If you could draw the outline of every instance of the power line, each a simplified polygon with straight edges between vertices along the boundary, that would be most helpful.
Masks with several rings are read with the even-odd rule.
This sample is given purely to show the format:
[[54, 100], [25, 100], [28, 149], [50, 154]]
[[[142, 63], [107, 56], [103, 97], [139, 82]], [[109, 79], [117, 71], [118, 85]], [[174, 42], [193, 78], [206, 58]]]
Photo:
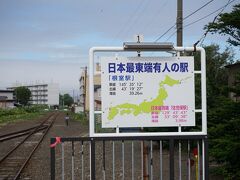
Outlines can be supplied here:
[[121, 34], [126, 36], [128, 32], [132, 31], [133, 25], [138, 23], [140, 18], [144, 13], [143, 12], [148, 8], [149, 4], [149, 2], [150, 2], [152, 1], [142, 0], [135, 10], [131, 17], [129, 18], [128, 19], [123, 27], [115, 36], [112, 41], [112, 42], [116, 41], [117, 38], [120, 37]]
[[159, 41], [163, 36], [167, 34], [170, 30], [174, 28], [176, 25], [175, 24], [173, 25], [159, 37], [155, 40], [155, 42]]
[[[235, 1], [236, 0], [229, 1], [231, 0], [228, 0], [228, 1], [225, 6], [223, 6], [222, 10], [215, 16], [212, 22], [213, 24], [215, 22], [217, 18], [225, 9], [229, 4]], [[201, 42], [200, 45], [201, 46], [208, 33], [210, 29], [208, 28], [201, 38], [195, 43], [194, 44], [195, 47], [199, 42]]]
[[119, 32], [118, 30], [118, 32], [113, 39], [114, 42], [120, 34], [124, 31], [127, 26], [127, 24], [129, 24], [134, 18], [137, 14], [139, 10], [144, 3], [144, 0], [142, 0], [138, 5], [132, 14], [132, 16], [129, 16], [132, 18], [128, 18], [124, 25], [121, 29]]
[[134, 25], [138, 24], [140, 17], [141, 17], [145, 14], [143, 13], [149, 6], [149, 2], [152, 2], [150, 1], [146, 1], [146, 2], [143, 7], [143, 9], [140, 9], [139, 14], [140, 15], [136, 16], [132, 24], [131, 23], [129, 27], [128, 25], [128, 29], [127, 27], [126, 32], [131, 32], [131, 31], [134, 26]]
[[222, 7], [220, 8], [205, 16], [194, 21], [190, 23], [185, 25], [184, 27], [187, 27], [200, 21], [210, 16], [218, 11], [224, 7]]
[[[203, 16], [203, 17], [196, 20], [190, 23], [183, 26], [185, 28], [194, 24], [206, 18], [219, 11], [220, 9], [221, 11], [222, 12], [218, 13], [217, 18], [219, 15], [219, 13], [220, 15], [225, 8], [227, 6], [236, 0], [232, 0], [232, 1], [229, 2], [229, 0], [227, 4], [221, 7], [205, 16]], [[173, 32], [166, 40], [167, 42], [177, 31], [177, 30]]]
[[187, 16], [182, 19], [184, 20], [188, 18], [197, 12], [205, 7], [213, 1], [215, 0], [211, 0], [209, 1], [205, 4], [193, 12], [191, 13]]
[[173, 32], [165, 41], [167, 42], [172, 36], [176, 34], [177, 30]]
[[[215, 0], [211, 0], [209, 1], [199, 8], [182, 19], [185, 20], [199, 11], [208, 5], [213, 1]], [[164, 36], [172, 29], [176, 26], [175, 22], [171, 27], [160, 36], [154, 41], [156, 42], [158, 41]]]
[[142, 32], [146, 32], [144, 31], [150, 29], [152, 25], [157, 24], [153, 21], [156, 21], [158, 16], [160, 15], [162, 11], [158, 11], [164, 8], [169, 2], [170, 1], [166, 0], [159, 6], [161, 7], [158, 7], [156, 12], [152, 14], [151, 19], [150, 17], [148, 23], [144, 26]]
[[[195, 22], [199, 22], [199, 21], [204, 19], [208, 17], [221, 9], [222, 9], [222, 7], [217, 10], [199, 19], [188, 24], [183, 26], [183, 28], [185, 28], [191, 25], [197, 23]], [[167, 42], [175, 33], [176, 35], [177, 30], [173, 32], [166, 40]]]

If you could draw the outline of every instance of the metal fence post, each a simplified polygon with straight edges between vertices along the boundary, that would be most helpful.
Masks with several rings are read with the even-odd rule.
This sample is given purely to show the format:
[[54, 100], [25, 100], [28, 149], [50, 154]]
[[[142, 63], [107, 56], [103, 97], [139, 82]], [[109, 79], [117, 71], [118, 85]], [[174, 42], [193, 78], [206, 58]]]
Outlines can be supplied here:
[[204, 163], [205, 161], [204, 167], [205, 165], [205, 180], [208, 180], [209, 178], [209, 164], [208, 149], [208, 137], [206, 136], [204, 140], [203, 138], [204, 144], [204, 150], [203, 150], [205, 153], [205, 160]]
[[105, 155], [105, 141], [103, 141], [103, 180], [107, 179], [106, 178], [106, 168]]
[[81, 154], [81, 165], [82, 175], [81, 173], [82, 177], [82, 180], [84, 180], [84, 148], [83, 141], [81, 141], [81, 152], [80, 150]]
[[75, 178], [74, 167], [74, 141], [72, 141], [72, 180], [76, 179]]
[[91, 180], [95, 180], [95, 141], [92, 137], [91, 139], [91, 145], [90, 143], [91, 149], [91, 157], [90, 155], [91, 159], [91, 168], [90, 166], [91, 170]]
[[[50, 162], [51, 176], [51, 180], [55, 180], [55, 147], [50, 147], [50, 158], [51, 158]], [[50, 140], [50, 144], [53, 144], [55, 142], [55, 138], [51, 138]]]
[[170, 172], [169, 170], [170, 176], [170, 180], [174, 180], [174, 140], [172, 137], [169, 141], [169, 151], [170, 157], [169, 155], [170, 167]]

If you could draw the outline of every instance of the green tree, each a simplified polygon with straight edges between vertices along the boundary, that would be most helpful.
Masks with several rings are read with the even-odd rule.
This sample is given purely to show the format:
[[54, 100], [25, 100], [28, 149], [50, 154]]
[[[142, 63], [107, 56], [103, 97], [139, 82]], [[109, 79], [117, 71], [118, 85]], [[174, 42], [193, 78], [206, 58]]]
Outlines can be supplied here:
[[[216, 103], [215, 101], [219, 96], [223, 96], [227, 97], [228, 95], [227, 89], [228, 83], [228, 77], [227, 70], [225, 66], [233, 63], [233, 53], [231, 49], [227, 48], [222, 52], [220, 52], [220, 49], [218, 45], [214, 44], [207, 46], [204, 47], [206, 52], [206, 70], [207, 92], [207, 102], [208, 108], [209, 108], [213, 107]], [[197, 102], [196, 102], [198, 107], [201, 103], [200, 97], [201, 93], [201, 89], [200, 87], [201, 85], [200, 76], [197, 76], [195, 80], [197, 85], [196, 90]], [[200, 55], [196, 53], [195, 58], [195, 65], [196, 69], [201, 69], [200, 66]]]
[[216, 105], [208, 111], [208, 121], [211, 122], [208, 129], [210, 141], [210, 154], [214, 159], [220, 165], [217, 169], [217, 173], [224, 175], [225, 179], [240, 179], [240, 155], [239, 157], [240, 147], [240, 103], [232, 101], [228, 98], [220, 97], [216, 101]]
[[[210, 141], [209, 151], [212, 159], [219, 163], [218, 172], [224, 175], [225, 179], [240, 179], [240, 156], [238, 155], [240, 151], [240, 125], [239, 127], [240, 119], [240, 103], [232, 101], [228, 96], [228, 92], [232, 92], [239, 93], [239, 86], [236, 84], [234, 88], [228, 88], [228, 75], [227, 70], [225, 66], [233, 63], [233, 53], [228, 47], [225, 51], [221, 52], [218, 45], [211, 45], [204, 47], [206, 51], [206, 62], [207, 98], [208, 132]], [[197, 84], [196, 90], [197, 100], [197, 104], [200, 104], [201, 102], [200, 98], [201, 90], [199, 90], [201, 84], [200, 81], [200, 76], [197, 76], [195, 80]], [[195, 58], [196, 62], [195, 67], [200, 70], [200, 58], [198, 53]], [[236, 79], [238, 83], [240, 80], [240, 76], [239, 79]], [[197, 119], [198, 121], [201, 119]]]
[[15, 89], [15, 93], [17, 101], [21, 104], [25, 106], [26, 105], [27, 105], [29, 101], [31, 96], [31, 92], [27, 87], [21, 86], [22, 87], [18, 87]]
[[[226, 83], [222, 84], [221, 81], [216, 81], [214, 70], [212, 74], [213, 77], [207, 79], [214, 79], [215, 85], [213, 83], [210, 87], [212, 91], [208, 91], [208, 96], [209, 94], [213, 95], [210, 102], [210, 106], [208, 110], [208, 122], [209, 129], [208, 129], [210, 141], [210, 155], [221, 165], [218, 169], [219, 173], [224, 175], [225, 179], [240, 179], [240, 158], [239, 154], [240, 150], [240, 102], [235, 102], [230, 100], [223, 91], [219, 91], [224, 89], [227, 94], [230, 92], [234, 92], [236, 96], [240, 96], [240, 85], [239, 87], [240, 77], [237, 73], [236, 80], [236, 84], [234, 84], [234, 87], [226, 88]], [[213, 33], [218, 33], [222, 35], [229, 35], [227, 42], [234, 46], [240, 46], [240, 4], [234, 6], [233, 11], [229, 13], [222, 13], [215, 23], [209, 23], [207, 26], [208, 30]], [[217, 67], [218, 70], [222, 71], [220, 67]], [[226, 76], [226, 71], [222, 75]], [[224, 77], [218, 76], [220, 79]]]
[[230, 36], [227, 41], [228, 42], [232, 45], [236, 46], [240, 46], [240, 4], [236, 4], [238, 5], [235, 5], [232, 12], [228, 13], [224, 13], [220, 15], [216, 22], [212, 23], [209, 23], [206, 28], [208, 28], [209, 31], [214, 33], [218, 33], [223, 35], [227, 35]]
[[64, 105], [71, 106], [73, 103], [73, 99], [69, 94], [65, 94], [63, 95]]

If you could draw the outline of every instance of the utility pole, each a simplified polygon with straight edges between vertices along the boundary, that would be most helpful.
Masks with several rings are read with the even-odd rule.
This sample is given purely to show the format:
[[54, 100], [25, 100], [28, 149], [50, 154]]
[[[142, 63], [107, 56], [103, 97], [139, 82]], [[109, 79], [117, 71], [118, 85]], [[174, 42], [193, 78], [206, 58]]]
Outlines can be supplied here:
[[84, 94], [83, 96], [84, 100], [84, 104], [83, 109], [85, 116], [86, 114], [86, 95], [87, 89], [86, 91], [87, 86], [86, 82], [87, 84], [87, 66], [86, 65], [85, 70], [84, 74], [85, 72], [84, 77]]
[[75, 99], [74, 88], [73, 91], [73, 103], [75, 103]]
[[[177, 18], [176, 22], [177, 34], [177, 46], [183, 46], [183, 0], [177, 0]], [[169, 142], [169, 159], [170, 165], [169, 163], [170, 175], [170, 180], [174, 180], [174, 139], [170, 139]], [[179, 54], [176, 56], [180, 56], [180, 52]]]
[[183, 43], [183, 0], [177, 0], [177, 18], [176, 22], [177, 34], [177, 46], [181, 46], [183, 45], [182, 41]]

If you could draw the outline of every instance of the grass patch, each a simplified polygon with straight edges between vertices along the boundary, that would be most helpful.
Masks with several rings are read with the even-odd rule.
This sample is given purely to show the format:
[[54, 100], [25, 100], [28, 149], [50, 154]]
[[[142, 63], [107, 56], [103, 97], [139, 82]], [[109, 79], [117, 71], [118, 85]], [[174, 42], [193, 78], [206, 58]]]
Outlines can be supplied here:
[[102, 128], [102, 124], [97, 122], [96, 121], [95, 126], [96, 133], [112, 133], [116, 132], [114, 128]]
[[20, 114], [16, 115], [11, 115], [3, 117], [0, 117], [0, 125], [4, 125], [10, 123], [19, 121], [32, 120], [43, 116], [48, 112], [37, 112], [35, 113]]
[[[82, 123], [84, 125], [88, 126], [89, 124], [89, 118], [83, 113], [74, 113], [70, 111], [66, 111], [65, 114], [65, 116], [68, 112], [69, 115], [71, 120], [78, 121]], [[115, 132], [115, 129], [113, 128], [102, 128], [101, 119], [101, 115], [97, 114], [96, 116], [95, 114], [95, 132], [98, 133], [110, 133]], [[88, 114], [87, 112], [86, 114]]]
[[115, 132], [115, 128], [102, 128], [102, 118], [100, 114], [96, 114], [95, 117], [95, 132], [98, 133], [114, 133]]
[[87, 117], [84, 113], [75, 113], [68, 111], [70, 112], [67, 112], [64, 114], [68, 113], [70, 117], [71, 120], [78, 121], [85, 125], [88, 125], [89, 121]]
[[10, 123], [18, 121], [30, 120], [38, 118], [48, 113], [48, 111], [44, 111], [45, 107], [46, 106], [30, 106], [28, 107], [22, 107], [11, 109], [0, 109], [0, 125], [4, 125]]

